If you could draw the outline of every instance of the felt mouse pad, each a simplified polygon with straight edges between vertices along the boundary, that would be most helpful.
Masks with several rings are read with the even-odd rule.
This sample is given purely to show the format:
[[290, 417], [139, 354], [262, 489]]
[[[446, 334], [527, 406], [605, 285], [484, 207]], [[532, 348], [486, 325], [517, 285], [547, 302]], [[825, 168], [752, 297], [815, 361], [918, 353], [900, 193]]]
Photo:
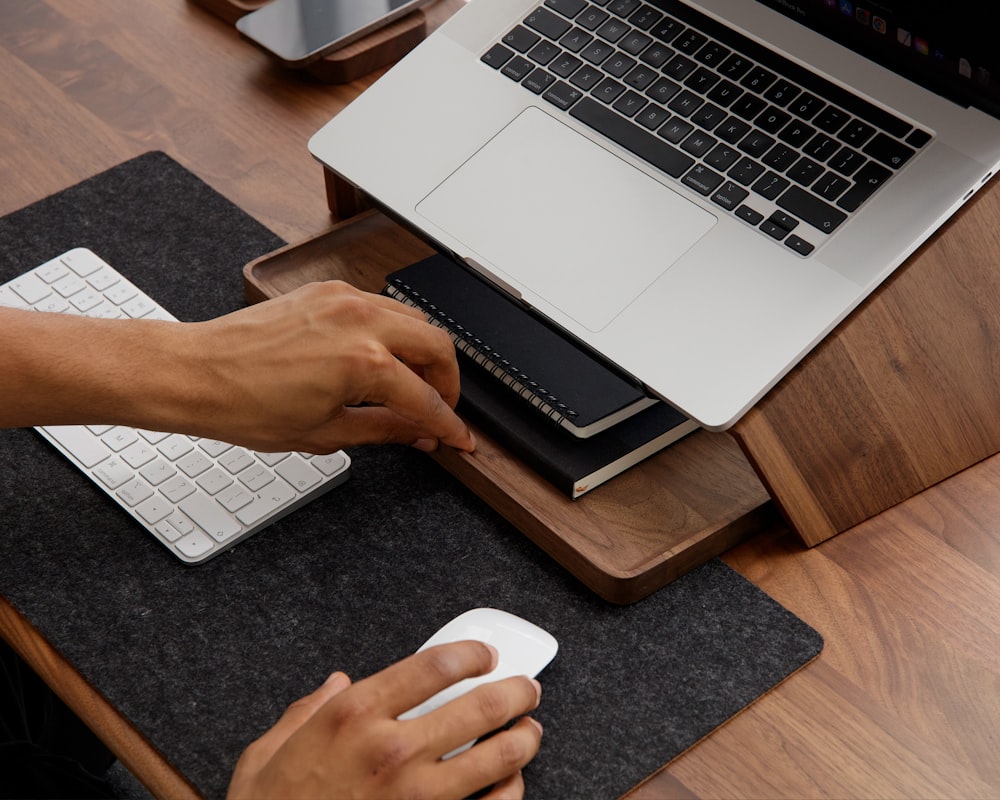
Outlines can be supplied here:
[[[598, 598], [426, 456], [399, 446], [354, 448], [352, 477], [347, 483], [211, 562], [190, 568], [172, 557], [32, 430], [0, 431], [0, 591], [207, 797], [223, 797], [232, 767], [244, 747], [273, 724], [286, 705], [314, 689], [335, 669], [362, 678], [413, 652], [443, 624], [467, 609], [491, 605], [525, 617], [553, 633], [561, 649], [541, 677], [544, 700], [535, 715], [546, 729], [540, 753], [525, 771], [529, 797], [610, 798], [628, 790], [818, 654], [823, 642], [815, 631], [716, 559], [632, 606], [618, 607]], [[184, 321], [206, 318], [244, 306], [241, 267], [282, 244], [280, 239], [161, 152], [138, 157], [0, 220], [0, 282], [76, 246], [90, 247]]]

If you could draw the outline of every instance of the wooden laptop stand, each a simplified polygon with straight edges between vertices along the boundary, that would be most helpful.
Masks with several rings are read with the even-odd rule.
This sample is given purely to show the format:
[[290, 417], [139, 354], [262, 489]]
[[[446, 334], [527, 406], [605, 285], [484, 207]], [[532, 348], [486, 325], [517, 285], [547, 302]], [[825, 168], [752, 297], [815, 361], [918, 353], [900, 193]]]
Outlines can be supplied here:
[[[479, 429], [479, 448], [473, 456], [442, 450], [434, 458], [596, 593], [615, 603], [632, 603], [753, 533], [780, 512], [806, 545], [813, 546], [1000, 450], [1000, 284], [993, 256], [1000, 248], [993, 220], [1000, 218], [1000, 192], [994, 184], [974, 199], [726, 434], [699, 431], [576, 501], [561, 494]], [[358, 194], [326, 171], [327, 199], [333, 214], [346, 220], [309, 240], [280, 249], [245, 266], [246, 295], [251, 302], [277, 295], [311, 280], [342, 279], [369, 291], [379, 291], [388, 273], [432, 253], [428, 245], [376, 211], [365, 210]]]

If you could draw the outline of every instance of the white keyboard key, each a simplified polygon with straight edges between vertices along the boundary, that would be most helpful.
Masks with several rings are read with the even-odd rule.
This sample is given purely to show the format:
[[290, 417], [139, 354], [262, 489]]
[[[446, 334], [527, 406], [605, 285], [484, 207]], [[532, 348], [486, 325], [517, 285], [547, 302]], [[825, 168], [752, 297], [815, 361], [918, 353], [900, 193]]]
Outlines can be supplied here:
[[111, 430], [115, 426], [107, 425], [87, 425], [86, 428], [92, 433], [96, 436], [100, 436], [107, 432]]
[[214, 544], [212, 540], [200, 531], [194, 531], [176, 542], [175, 547], [184, 555], [192, 559], [197, 559], [209, 552], [214, 548]]
[[262, 462], [272, 467], [286, 458], [291, 455], [289, 452], [277, 452], [273, 453], [263, 452], [258, 452], [256, 455]]
[[154, 525], [169, 516], [174, 510], [174, 506], [158, 496], [154, 495], [140, 504], [135, 510], [149, 525]]
[[75, 274], [70, 273], [51, 285], [62, 297], [66, 298], [76, 294], [88, 286], [88, 284]]
[[223, 490], [216, 498], [228, 511], [235, 512], [246, 505], [253, 501], [254, 496], [243, 487], [237, 484]]
[[157, 444], [170, 436], [171, 434], [164, 432], [151, 431], [143, 429], [139, 429], [138, 432], [145, 440], [152, 444]]
[[166, 457], [172, 461], [175, 461], [192, 450], [194, 446], [187, 437], [180, 435], [174, 434], [162, 441], [158, 446], [158, 450]]
[[121, 487], [116, 493], [127, 506], [133, 507], [144, 500], [148, 498], [153, 494], [153, 490], [141, 479], [135, 479]]
[[16, 279], [8, 284], [9, 288], [13, 290], [20, 298], [30, 305], [34, 305], [50, 295], [52, 291], [44, 282], [35, 276], [29, 274]]
[[102, 304], [104, 300], [103, 295], [91, 289], [87, 289], [70, 297], [70, 304], [82, 313], [86, 313], [91, 310]]
[[133, 429], [120, 426], [116, 426], [108, 432], [101, 436], [101, 441], [110, 449], [115, 452], [121, 451], [136, 441], [138, 437], [136, 431]]
[[135, 472], [128, 465], [118, 458], [109, 458], [99, 465], [94, 470], [94, 475], [107, 486], [112, 489], [117, 489], [133, 479]]
[[98, 306], [92, 308], [87, 312], [87, 316], [95, 318], [108, 319], [116, 319], [123, 318], [124, 314], [114, 305], [105, 301]]
[[194, 530], [194, 525], [190, 520], [178, 511], [175, 511], [166, 521], [174, 527], [182, 535], [186, 535]]
[[106, 294], [107, 290], [119, 282], [120, 278], [110, 269], [102, 269], [96, 273], [89, 276], [87, 281], [92, 287], [98, 291]]
[[69, 425], [71, 426], [48, 426], [43, 430], [54, 439], [79, 462], [88, 469], [92, 468], [111, 455], [107, 447], [90, 435], [84, 426]]
[[198, 447], [211, 457], [217, 457], [231, 449], [233, 445], [215, 440], [206, 440], [200, 440]]
[[173, 465], [161, 459], [157, 459], [144, 467], [140, 470], [140, 475], [153, 486], [158, 486], [166, 480], [174, 476], [177, 471]]
[[275, 471], [297, 490], [300, 492], [304, 492], [321, 482], [322, 475], [314, 468], [300, 457], [295, 456], [282, 462], [275, 467]]
[[236, 474], [256, 463], [254, 458], [246, 451], [240, 448], [235, 448], [224, 454], [219, 460], [220, 465], [232, 474]]
[[210, 495], [215, 495], [232, 484], [234, 479], [222, 469], [215, 467], [197, 478], [195, 483]]
[[130, 284], [124, 282], [120, 282], [105, 292], [105, 297], [110, 301], [120, 306], [138, 295], [138, 290]]
[[138, 469], [152, 460], [156, 457], [155, 451], [150, 448], [140, 440], [135, 442], [123, 450], [120, 455], [125, 462], [134, 469]]
[[196, 491], [196, 487], [182, 476], [178, 475], [170, 480], [160, 488], [161, 493], [170, 500], [176, 504]]
[[285, 505], [295, 497], [295, 491], [287, 484], [282, 481], [274, 481], [252, 503], [238, 511], [236, 516], [244, 525], [252, 525]]
[[156, 533], [168, 542], [174, 542], [182, 535], [168, 520], [162, 520], [153, 527]]
[[320, 470], [324, 475], [329, 476], [333, 475], [344, 469], [347, 464], [347, 460], [342, 453], [337, 452], [312, 458], [309, 463]]
[[69, 307], [69, 303], [61, 297], [54, 293], [34, 306], [35, 310], [48, 313], [61, 313], [66, 311]]
[[59, 259], [54, 259], [34, 269], [34, 273], [45, 282], [50, 284], [69, 274], [69, 268]]
[[90, 251], [80, 248], [64, 254], [60, 257], [61, 261], [72, 269], [78, 276], [85, 277], [100, 269], [106, 265], [100, 259]]
[[152, 313], [154, 309], [154, 304], [144, 297], [140, 295], [127, 302], [122, 306], [122, 310], [131, 318], [142, 318]]
[[25, 310], [32, 307], [5, 285], [0, 288], [0, 307], [6, 307]]
[[239, 480], [249, 489], [254, 492], [261, 490], [275, 479], [273, 473], [259, 464], [242, 472], [239, 476]]
[[213, 499], [199, 494], [195, 494], [183, 501], [179, 507], [194, 523], [211, 536], [218, 541], [222, 541], [240, 532], [240, 525], [236, 523], [228, 512]]
[[189, 477], [193, 478], [201, 474], [213, 466], [213, 462], [202, 453], [196, 450], [192, 450], [177, 461], [177, 466]]

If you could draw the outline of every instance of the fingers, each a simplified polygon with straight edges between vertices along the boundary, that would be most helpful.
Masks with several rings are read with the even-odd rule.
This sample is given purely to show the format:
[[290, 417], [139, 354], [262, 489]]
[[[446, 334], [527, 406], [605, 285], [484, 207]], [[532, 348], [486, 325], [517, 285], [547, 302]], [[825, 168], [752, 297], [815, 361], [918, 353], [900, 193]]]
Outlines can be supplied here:
[[[386, 405], [351, 407], [345, 408], [332, 424], [327, 432], [329, 440], [337, 443], [338, 448], [365, 443], [390, 443], [413, 444], [421, 440], [428, 440], [428, 445], [420, 449], [433, 450], [439, 442], [460, 450], [471, 451], [475, 449], [475, 439], [465, 422], [447, 406], [437, 394], [411, 372], [409, 377], [404, 376], [403, 381], [415, 383], [410, 389], [390, 389]], [[408, 391], [408, 396], [404, 397], [397, 393]], [[398, 369], [408, 372], [401, 364]], [[380, 396], [387, 390], [379, 390]]]
[[266, 763], [281, 746], [332, 698], [349, 687], [352, 681], [344, 672], [336, 672], [329, 676], [325, 682], [312, 693], [290, 704], [276, 724], [247, 748], [245, 757], [258, 765]]
[[328, 292], [364, 301], [364, 306], [375, 308], [382, 312], [373, 317], [366, 317], [366, 309], [356, 307], [355, 311], [362, 319], [362, 324], [370, 324], [378, 339], [394, 357], [400, 359], [427, 383], [434, 387], [449, 407], [454, 408], [459, 398], [460, 390], [459, 372], [453, 342], [444, 330], [430, 324], [423, 313], [394, 299], [382, 295], [366, 293], [340, 282], [332, 282], [325, 285]]
[[356, 696], [363, 695], [366, 705], [383, 708], [393, 719], [412, 709], [447, 687], [463, 679], [485, 674], [495, 668], [498, 657], [494, 647], [476, 641], [463, 641], [429, 648], [403, 659], [373, 676], [355, 684], [354, 691]]
[[350, 679], [344, 672], [334, 672], [320, 687], [310, 694], [293, 702], [286, 710], [276, 725], [272, 728], [271, 732], [279, 731], [284, 733], [285, 737], [298, 728], [328, 701], [351, 685]]
[[422, 723], [431, 739], [442, 747], [442, 753], [446, 753], [505, 725], [511, 720], [523, 716], [538, 707], [541, 695], [541, 684], [522, 675], [484, 684], [425, 715], [422, 719]]
[[524, 788], [521, 770], [537, 753], [541, 743], [542, 727], [535, 721], [525, 716], [510, 728], [478, 743], [472, 748], [441, 764], [438, 780], [444, 796], [467, 796], [482, 787], [493, 785], [487, 797], [496, 800], [522, 797]]
[[480, 800], [519, 800], [524, 797], [525, 786], [522, 773], [520, 770], [515, 773], [502, 780], [497, 782], [487, 793], [479, 795]]

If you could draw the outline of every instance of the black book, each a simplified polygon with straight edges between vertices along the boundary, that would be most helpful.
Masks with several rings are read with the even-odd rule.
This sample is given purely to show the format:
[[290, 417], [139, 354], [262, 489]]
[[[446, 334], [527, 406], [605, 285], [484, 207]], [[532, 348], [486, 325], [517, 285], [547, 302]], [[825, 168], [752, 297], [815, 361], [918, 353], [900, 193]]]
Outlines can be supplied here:
[[[485, 286], [479, 279], [443, 258], [437, 256], [390, 275], [385, 292], [424, 310], [435, 323], [449, 331], [455, 341], [471, 340], [476, 349], [458, 346], [462, 383], [460, 411], [490, 433], [560, 490], [575, 499], [696, 429], [699, 425], [666, 403], [655, 401], [630, 414], [613, 425], [583, 438], [569, 434], [564, 424], [554, 424], [549, 414], [519, 391], [520, 377], [511, 381], [497, 365], [522, 356], [519, 348], [505, 352], [482, 338], [480, 320], [495, 320], [502, 315], [505, 326], [522, 331], [520, 337], [503, 337], [506, 350], [514, 339], [532, 350], [530, 363], [538, 367], [537, 375], [545, 381], [546, 389], [551, 383], [545, 366], [566, 351], [561, 347], [551, 350], [548, 335], [530, 339], [538, 320], [488, 285], [489, 292], [456, 297], [457, 291], [435, 293], [424, 277], [430, 272], [437, 281], [444, 275], [462, 275]], [[576, 372], [570, 377], [588, 384], [583, 376], [606, 368], [594, 359], [574, 361]], [[577, 387], [565, 387], [576, 396], [587, 399]], [[476, 320], [475, 333], [463, 320]], [[484, 351], [494, 357], [499, 352], [499, 361], [481, 356]], [[561, 369], [556, 371], [559, 377], [570, 380]], [[440, 296], [447, 294], [450, 306]], [[430, 264], [442, 260], [446, 266]]]
[[580, 438], [590, 437], [661, 401], [646, 394], [641, 386], [517, 304], [487, 282], [443, 256], [436, 255], [389, 275], [384, 293], [424, 311], [433, 323], [449, 331], [458, 348], [509, 391], [517, 394], [538, 412]]

